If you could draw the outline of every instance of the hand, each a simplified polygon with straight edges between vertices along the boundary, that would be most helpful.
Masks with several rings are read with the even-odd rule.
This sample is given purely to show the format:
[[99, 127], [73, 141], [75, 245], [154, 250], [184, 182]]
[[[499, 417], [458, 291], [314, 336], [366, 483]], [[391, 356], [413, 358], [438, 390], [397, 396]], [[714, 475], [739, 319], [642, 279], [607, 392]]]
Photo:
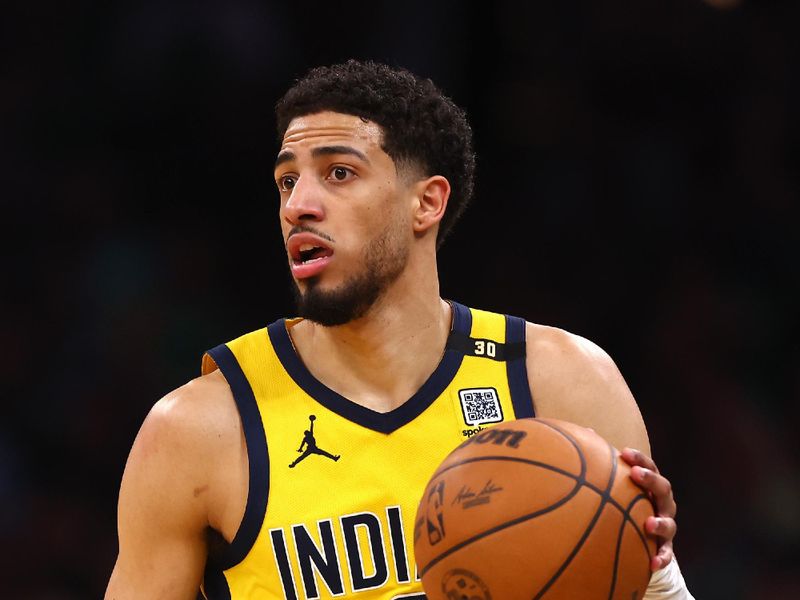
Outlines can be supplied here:
[[656, 515], [647, 519], [645, 525], [645, 529], [647, 533], [658, 538], [659, 542], [658, 551], [651, 561], [651, 570], [655, 571], [667, 566], [674, 557], [673, 548], [673, 542], [677, 529], [675, 518], [677, 507], [673, 496], [671, 483], [664, 476], [660, 474], [653, 460], [639, 451], [626, 447], [622, 452], [622, 457], [631, 467], [631, 477], [634, 482], [650, 494], [656, 510]]

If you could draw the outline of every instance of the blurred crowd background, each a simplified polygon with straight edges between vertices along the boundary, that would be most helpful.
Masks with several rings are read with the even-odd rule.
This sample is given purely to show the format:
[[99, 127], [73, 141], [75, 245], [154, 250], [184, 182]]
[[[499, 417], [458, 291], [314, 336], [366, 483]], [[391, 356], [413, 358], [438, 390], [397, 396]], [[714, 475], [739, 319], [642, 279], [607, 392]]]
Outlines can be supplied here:
[[800, 356], [798, 307], [800, 303], [800, 3], [795, 1], [669, 0], [430, 2], [278, 3], [252, 0], [64, 2], [42, 0], [5, 8], [0, 24], [0, 184], [3, 270], [0, 315], [0, 579], [3, 599], [66, 600], [101, 597], [116, 555], [116, 497], [128, 450], [148, 409], [160, 396], [198, 374], [202, 351], [292, 312], [271, 167], [277, 149], [272, 108], [282, 91], [310, 67], [355, 57], [382, 60], [430, 77], [467, 110], [476, 134], [479, 169], [476, 200], [439, 255], [443, 294], [461, 302], [565, 328], [600, 343], [615, 359], [635, 394], [649, 428], [654, 457], [673, 483], [679, 506], [677, 553], [688, 584], [698, 599], [800, 598], [796, 559], [800, 554]]

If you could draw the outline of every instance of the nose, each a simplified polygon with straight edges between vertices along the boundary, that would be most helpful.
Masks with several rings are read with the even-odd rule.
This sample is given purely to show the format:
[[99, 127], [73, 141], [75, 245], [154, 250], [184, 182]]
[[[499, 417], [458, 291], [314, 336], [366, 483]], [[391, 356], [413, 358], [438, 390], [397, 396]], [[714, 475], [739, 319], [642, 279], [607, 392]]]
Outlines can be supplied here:
[[296, 225], [302, 222], [323, 220], [324, 216], [323, 192], [311, 177], [306, 176], [298, 178], [281, 210], [283, 218], [292, 225]]

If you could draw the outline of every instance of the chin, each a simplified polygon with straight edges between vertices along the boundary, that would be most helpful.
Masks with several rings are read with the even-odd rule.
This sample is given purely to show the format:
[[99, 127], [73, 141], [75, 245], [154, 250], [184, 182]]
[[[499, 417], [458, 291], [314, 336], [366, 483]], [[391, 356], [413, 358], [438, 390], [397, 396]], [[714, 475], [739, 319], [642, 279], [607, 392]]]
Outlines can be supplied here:
[[380, 295], [383, 288], [367, 278], [353, 280], [337, 286], [327, 285], [324, 288], [316, 282], [307, 282], [307, 286], [296, 282], [293, 288], [298, 316], [302, 317], [324, 326], [335, 326], [347, 324], [365, 315]]
[[363, 268], [340, 281], [331, 278], [331, 273], [326, 271], [300, 281], [294, 280], [293, 290], [296, 302], [298, 315], [325, 326], [333, 326], [345, 324], [365, 316], [378, 299], [402, 273], [406, 265], [408, 255], [407, 248], [396, 248], [391, 243], [392, 236], [387, 234], [378, 237], [364, 249]]

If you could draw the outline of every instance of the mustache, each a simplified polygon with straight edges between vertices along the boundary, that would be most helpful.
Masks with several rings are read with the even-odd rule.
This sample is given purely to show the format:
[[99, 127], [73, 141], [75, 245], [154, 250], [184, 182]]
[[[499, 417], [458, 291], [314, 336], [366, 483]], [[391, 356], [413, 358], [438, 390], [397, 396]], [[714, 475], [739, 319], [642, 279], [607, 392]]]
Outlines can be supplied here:
[[300, 233], [306, 232], [311, 233], [325, 240], [330, 242], [334, 242], [333, 238], [327, 234], [313, 227], [306, 225], [295, 225], [289, 232], [287, 236], [287, 240], [293, 235]]

